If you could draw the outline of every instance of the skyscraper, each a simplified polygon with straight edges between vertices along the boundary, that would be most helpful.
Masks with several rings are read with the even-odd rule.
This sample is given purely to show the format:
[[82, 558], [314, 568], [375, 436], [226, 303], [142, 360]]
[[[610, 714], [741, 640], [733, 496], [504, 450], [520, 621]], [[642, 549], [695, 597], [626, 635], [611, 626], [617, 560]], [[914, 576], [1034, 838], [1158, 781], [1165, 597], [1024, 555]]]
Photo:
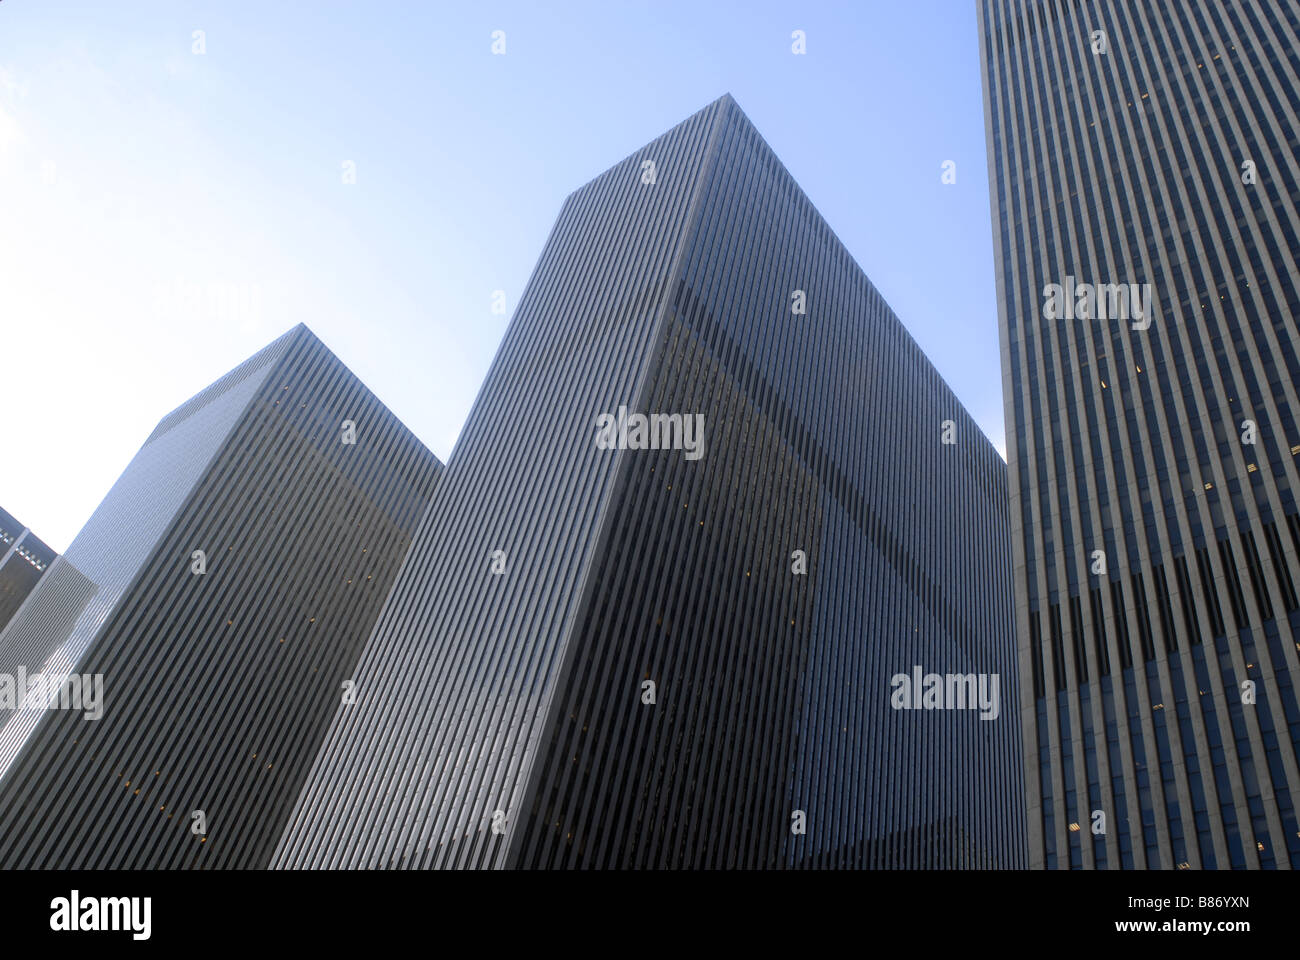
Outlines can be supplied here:
[[734, 101], [726, 95], [567, 197], [357, 672], [358, 702], [340, 707], [274, 860], [285, 867], [579, 867], [1018, 866], [1024, 855], [1004, 464]]
[[1001, 331], [1031, 865], [1038, 867], [1236, 868], [1300, 866], [1297, 674], [1300, 582], [1296, 403], [1300, 174], [1297, 139], [1300, 7], [1294, 0], [1179, 3], [1157, 0], [978, 0]]
[[0, 508], [0, 632], [18, 608], [57, 557], [57, 553], [7, 512]]
[[7, 867], [265, 867], [337, 702], [350, 695], [347, 681], [431, 495], [441, 466], [434, 457], [306, 327], [299, 325], [163, 419], [73, 543], [0, 635], [0, 669], [12, 673], [97, 678], [99, 718], [40, 700], [14, 706], [0, 735], [0, 863]]

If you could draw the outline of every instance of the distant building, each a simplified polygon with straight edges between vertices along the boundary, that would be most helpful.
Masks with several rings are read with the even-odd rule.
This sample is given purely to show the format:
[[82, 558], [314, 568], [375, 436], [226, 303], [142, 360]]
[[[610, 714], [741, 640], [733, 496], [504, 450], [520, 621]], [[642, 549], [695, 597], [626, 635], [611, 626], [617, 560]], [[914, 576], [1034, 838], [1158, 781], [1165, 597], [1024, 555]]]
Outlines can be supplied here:
[[10, 514], [0, 508], [0, 632], [4, 628], [23, 601], [35, 586], [57, 556], [55, 552]]

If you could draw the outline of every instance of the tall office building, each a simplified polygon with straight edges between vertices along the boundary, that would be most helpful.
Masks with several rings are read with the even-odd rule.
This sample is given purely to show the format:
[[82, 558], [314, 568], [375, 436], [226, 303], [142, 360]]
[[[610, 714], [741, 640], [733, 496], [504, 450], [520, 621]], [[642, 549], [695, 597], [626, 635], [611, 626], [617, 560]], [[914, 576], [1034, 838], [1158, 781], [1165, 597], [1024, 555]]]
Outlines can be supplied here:
[[284, 867], [1015, 867], [1025, 857], [1004, 464], [876, 291], [732, 99], [726, 95], [567, 197], [357, 673], [358, 702], [340, 708], [274, 861]]
[[0, 636], [0, 670], [9, 676], [84, 677], [81, 710], [39, 697], [11, 706], [0, 739], [0, 863], [7, 867], [90, 868], [265, 867], [352, 670], [430, 499], [440, 468], [435, 458], [306, 327], [299, 325], [162, 420], [56, 567], [51, 568]]
[[1297, 675], [1300, 646], [1297, 382], [1300, 169], [1296, 135], [1300, 93], [1300, 6], [1293, 0], [1230, 0], [1220, 3], [1147, 0], [978, 0], [1001, 327], [1031, 865], [1036, 867], [1239, 868], [1300, 866]]
[[4, 627], [22, 602], [57, 558], [57, 553], [7, 512], [0, 508], [0, 632]]

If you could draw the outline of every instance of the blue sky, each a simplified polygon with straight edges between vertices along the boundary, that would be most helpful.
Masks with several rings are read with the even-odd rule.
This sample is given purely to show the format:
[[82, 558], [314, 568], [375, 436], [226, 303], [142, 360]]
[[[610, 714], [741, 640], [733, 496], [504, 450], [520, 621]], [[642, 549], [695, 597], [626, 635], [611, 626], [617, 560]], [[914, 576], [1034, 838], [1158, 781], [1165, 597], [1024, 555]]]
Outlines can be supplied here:
[[[0, 503], [59, 551], [64, 550], [161, 417], [293, 324], [306, 322], [439, 457], [446, 460], [507, 324], [491, 311], [492, 291], [502, 289], [512, 312], [565, 195], [723, 93], [730, 91], [998, 448], [1005, 444], [974, 0], [805, 2], [397, 3], [134, 0], [6, 0], [0, 4], [0, 352], [10, 385]], [[791, 54], [791, 32], [807, 34], [807, 55]], [[506, 55], [491, 54], [493, 30], [506, 33]], [[939, 181], [945, 160], [956, 162], [957, 184]], [[355, 183], [344, 183], [344, 163], [354, 164]]]

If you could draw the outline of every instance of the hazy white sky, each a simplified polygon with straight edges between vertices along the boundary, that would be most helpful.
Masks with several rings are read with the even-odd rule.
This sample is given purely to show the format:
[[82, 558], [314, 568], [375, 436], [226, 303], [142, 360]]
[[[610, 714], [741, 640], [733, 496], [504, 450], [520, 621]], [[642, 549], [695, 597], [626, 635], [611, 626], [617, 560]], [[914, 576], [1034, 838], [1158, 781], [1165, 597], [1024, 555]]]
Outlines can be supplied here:
[[[161, 417], [292, 325], [305, 321], [440, 458], [446, 460], [507, 323], [490, 311], [492, 290], [503, 289], [512, 310], [566, 194], [727, 90], [740, 103], [999, 449], [1005, 449], [974, 4], [958, 0], [908, 2], [451, 4], [153, 0], [0, 2], [0, 355], [9, 385], [0, 504], [59, 551], [66, 547]], [[807, 31], [808, 55], [790, 55], [790, 31]], [[940, 185], [940, 164], [957, 162], [958, 185]], [[505, 29], [508, 53], [493, 57], [490, 34]], [[344, 183], [344, 163], [355, 163], [356, 183]]]

